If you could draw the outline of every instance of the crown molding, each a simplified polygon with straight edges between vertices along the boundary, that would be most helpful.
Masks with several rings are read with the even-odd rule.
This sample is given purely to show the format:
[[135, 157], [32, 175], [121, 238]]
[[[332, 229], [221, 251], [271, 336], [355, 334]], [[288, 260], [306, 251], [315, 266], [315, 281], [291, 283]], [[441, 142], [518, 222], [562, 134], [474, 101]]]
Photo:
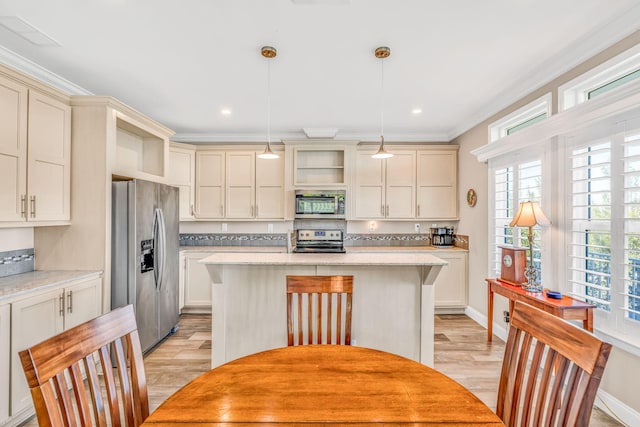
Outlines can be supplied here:
[[[187, 143], [216, 143], [223, 142], [246, 143], [266, 143], [266, 136], [262, 133], [247, 133], [240, 132], [236, 133], [177, 133], [170, 139], [173, 141]], [[390, 133], [385, 135], [385, 143], [416, 143], [433, 142], [446, 143], [450, 141], [446, 133]], [[364, 142], [379, 143], [380, 139], [380, 133], [338, 132], [334, 138], [322, 138], [326, 142], [341, 140], [356, 140]], [[285, 140], [299, 140], [316, 139], [314, 138], [308, 138], [302, 130], [298, 132], [288, 132], [272, 134], [272, 142], [277, 142]]]
[[608, 23], [593, 30], [586, 36], [580, 39], [544, 62], [540, 66], [533, 68], [516, 84], [499, 93], [481, 110], [465, 118], [447, 134], [449, 142], [506, 108], [584, 62], [640, 29], [640, 4], [636, 4], [623, 14], [613, 19]]
[[92, 95], [91, 92], [71, 82], [56, 74], [2, 46], [0, 46], [0, 61], [4, 64], [12, 67], [21, 72], [53, 87], [69, 95]]

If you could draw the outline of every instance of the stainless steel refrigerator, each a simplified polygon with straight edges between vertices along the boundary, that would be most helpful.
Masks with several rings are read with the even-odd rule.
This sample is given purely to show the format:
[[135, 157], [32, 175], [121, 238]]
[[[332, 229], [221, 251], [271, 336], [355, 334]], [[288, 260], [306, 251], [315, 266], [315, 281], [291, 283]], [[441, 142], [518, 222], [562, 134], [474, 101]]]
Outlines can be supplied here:
[[141, 344], [143, 351], [147, 351], [177, 328], [179, 312], [178, 302], [179, 262], [179, 203], [178, 188], [141, 180], [113, 182], [112, 187], [112, 260], [111, 289], [112, 309], [129, 304], [134, 305]]

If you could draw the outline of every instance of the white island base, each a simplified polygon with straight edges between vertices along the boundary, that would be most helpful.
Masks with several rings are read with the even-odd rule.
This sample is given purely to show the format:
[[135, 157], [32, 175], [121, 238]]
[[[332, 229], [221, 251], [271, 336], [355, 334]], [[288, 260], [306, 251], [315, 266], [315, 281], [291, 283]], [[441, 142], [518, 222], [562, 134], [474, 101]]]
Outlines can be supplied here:
[[286, 275], [354, 275], [352, 326], [352, 344], [385, 351], [403, 356], [433, 367], [434, 321], [434, 281], [441, 269], [447, 262], [430, 254], [418, 253], [289, 254], [283, 253], [216, 253], [199, 261], [206, 264], [212, 280], [212, 368], [243, 356], [270, 349], [287, 346], [286, 295]]

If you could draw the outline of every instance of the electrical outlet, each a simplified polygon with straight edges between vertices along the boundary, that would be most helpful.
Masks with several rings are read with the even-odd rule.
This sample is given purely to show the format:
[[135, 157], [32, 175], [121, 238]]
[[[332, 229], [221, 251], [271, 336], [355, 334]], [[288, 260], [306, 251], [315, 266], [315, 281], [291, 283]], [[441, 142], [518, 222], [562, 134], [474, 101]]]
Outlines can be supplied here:
[[415, 224], [414, 225], [414, 230], [416, 233], [420, 233], [420, 225], [421, 224], [417, 223]]
[[227, 223], [222, 223], [221, 226], [221, 231], [223, 232], [227, 232], [228, 228], [228, 227]]
[[510, 315], [509, 311], [505, 311], [507, 310], [503, 311], [503, 316], [504, 322], [508, 324], [510, 321]]
[[269, 233], [273, 233], [273, 224], [269, 223], [267, 227], [267, 232]]
[[373, 232], [376, 228], [376, 223], [374, 221], [370, 221], [368, 225], [369, 232]]

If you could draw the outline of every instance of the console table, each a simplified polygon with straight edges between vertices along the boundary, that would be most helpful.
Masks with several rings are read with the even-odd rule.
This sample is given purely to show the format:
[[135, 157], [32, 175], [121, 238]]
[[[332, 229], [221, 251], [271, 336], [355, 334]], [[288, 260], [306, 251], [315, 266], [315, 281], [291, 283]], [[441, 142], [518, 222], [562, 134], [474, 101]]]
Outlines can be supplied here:
[[488, 278], [486, 280], [488, 287], [488, 317], [487, 340], [492, 342], [493, 316], [493, 302], [494, 292], [509, 299], [509, 312], [511, 317], [515, 301], [521, 301], [541, 309], [565, 320], [582, 320], [584, 329], [593, 332], [593, 313], [594, 305], [563, 295], [561, 299], [554, 299], [546, 296], [546, 290], [542, 292], [530, 292], [526, 291], [519, 285], [513, 285], [498, 279]]

